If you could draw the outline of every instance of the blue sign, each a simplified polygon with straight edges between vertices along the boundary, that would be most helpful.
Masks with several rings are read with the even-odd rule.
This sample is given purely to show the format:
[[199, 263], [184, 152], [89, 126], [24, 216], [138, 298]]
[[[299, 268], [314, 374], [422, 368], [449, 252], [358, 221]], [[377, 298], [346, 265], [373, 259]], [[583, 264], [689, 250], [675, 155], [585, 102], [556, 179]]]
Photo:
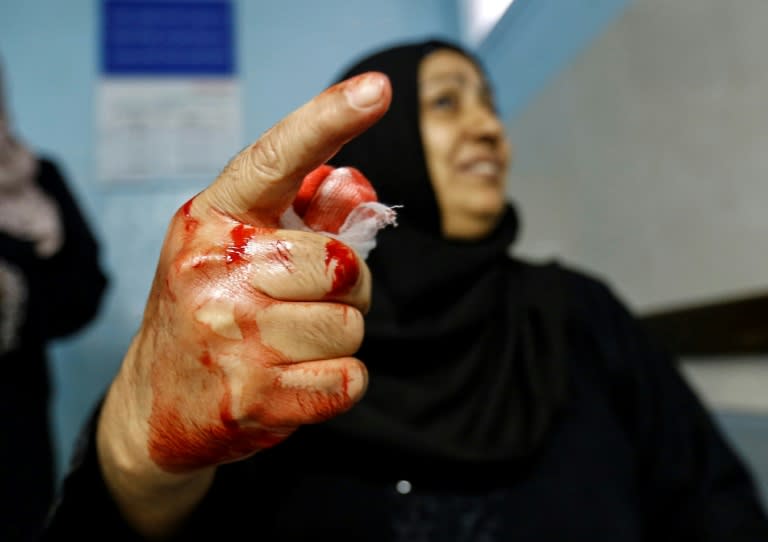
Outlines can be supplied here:
[[102, 54], [101, 65], [103, 74], [115, 76], [123, 75], [138, 76], [232, 76], [235, 71], [235, 53], [233, 25], [233, 11], [231, 2], [223, 0], [160, 0], [150, 1], [128, 0], [105, 0], [102, 5]]

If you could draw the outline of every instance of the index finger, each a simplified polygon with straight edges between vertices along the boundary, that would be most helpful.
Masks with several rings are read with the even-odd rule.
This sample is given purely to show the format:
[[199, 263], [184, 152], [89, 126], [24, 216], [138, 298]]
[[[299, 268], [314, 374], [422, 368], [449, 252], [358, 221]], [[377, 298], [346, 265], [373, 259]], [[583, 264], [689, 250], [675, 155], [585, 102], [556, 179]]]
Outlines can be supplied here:
[[284, 118], [231, 160], [211, 186], [201, 193], [194, 205], [202, 204], [242, 221], [275, 227], [282, 213], [292, 202], [304, 176], [328, 160], [348, 141], [364, 131], [381, 118], [388, 108], [391, 98], [391, 89], [388, 78], [382, 73], [368, 72], [334, 85]]

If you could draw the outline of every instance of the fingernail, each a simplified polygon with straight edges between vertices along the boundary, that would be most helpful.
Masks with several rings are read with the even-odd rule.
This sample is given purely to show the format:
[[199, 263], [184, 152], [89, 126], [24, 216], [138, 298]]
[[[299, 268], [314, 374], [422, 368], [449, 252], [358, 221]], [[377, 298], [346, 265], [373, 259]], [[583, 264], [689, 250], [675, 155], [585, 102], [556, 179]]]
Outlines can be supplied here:
[[375, 105], [379, 102], [383, 95], [384, 81], [380, 75], [370, 74], [364, 74], [354, 79], [346, 86], [345, 91], [349, 103], [354, 107], [361, 109], [366, 109]]

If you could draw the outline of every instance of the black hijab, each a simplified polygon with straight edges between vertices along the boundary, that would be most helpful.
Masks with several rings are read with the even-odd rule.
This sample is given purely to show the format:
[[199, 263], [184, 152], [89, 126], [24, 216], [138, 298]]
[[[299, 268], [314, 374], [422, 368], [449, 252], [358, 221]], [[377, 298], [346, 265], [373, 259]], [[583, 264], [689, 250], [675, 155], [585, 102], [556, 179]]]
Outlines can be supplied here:
[[530, 267], [508, 256], [518, 230], [518, 218], [511, 204], [493, 234], [477, 242], [447, 240], [441, 236], [438, 206], [427, 171], [419, 126], [418, 70], [423, 57], [442, 47], [457, 51], [480, 67], [480, 63], [463, 49], [443, 41], [431, 40], [396, 46], [363, 59], [345, 71], [338, 81], [373, 69], [388, 74], [393, 88], [392, 107], [374, 127], [346, 145], [330, 162], [335, 166], [355, 166], [372, 182], [382, 203], [403, 206], [398, 211], [398, 226], [380, 231], [368, 261], [373, 276], [372, 309], [366, 317], [365, 339], [357, 355], [367, 365], [370, 377], [367, 395], [350, 411], [328, 423], [348, 436], [363, 437], [381, 449], [439, 459], [481, 462], [526, 458], [539, 447], [564, 397], [566, 376], [562, 356], [562, 326], [558, 293]]

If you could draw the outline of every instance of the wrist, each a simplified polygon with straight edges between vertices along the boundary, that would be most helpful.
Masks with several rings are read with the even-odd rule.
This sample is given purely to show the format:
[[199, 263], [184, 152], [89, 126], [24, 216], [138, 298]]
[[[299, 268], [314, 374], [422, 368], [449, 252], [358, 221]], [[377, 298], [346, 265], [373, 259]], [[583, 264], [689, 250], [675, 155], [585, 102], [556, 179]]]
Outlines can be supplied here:
[[[97, 422], [96, 445], [99, 464], [105, 484], [126, 521], [145, 536], [159, 538], [172, 534], [192, 512], [209, 489], [215, 473], [215, 466], [181, 474], [166, 472], [156, 465], [149, 455], [147, 445], [147, 414], [140, 411], [142, 402], [133, 395], [138, 387], [130, 383], [122, 369], [113, 382], [106, 397]], [[124, 367], [131, 365], [124, 362]]]

